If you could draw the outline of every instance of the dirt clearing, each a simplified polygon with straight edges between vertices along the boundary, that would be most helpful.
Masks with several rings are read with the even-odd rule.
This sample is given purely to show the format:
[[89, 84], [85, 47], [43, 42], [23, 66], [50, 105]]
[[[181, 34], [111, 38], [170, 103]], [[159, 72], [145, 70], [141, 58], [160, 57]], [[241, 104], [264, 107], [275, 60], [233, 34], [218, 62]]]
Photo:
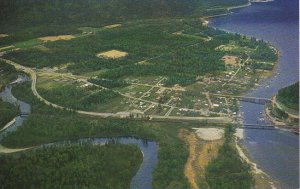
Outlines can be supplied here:
[[70, 40], [76, 37], [72, 35], [60, 35], [58, 36], [51, 36], [41, 37], [37, 39], [44, 41], [43, 42], [53, 41], [64, 40]]
[[222, 57], [222, 60], [226, 63], [224, 64], [236, 66], [238, 65], [238, 57], [236, 56], [230, 56], [226, 55]]
[[192, 189], [198, 189], [202, 188], [199, 186], [206, 186], [207, 189], [207, 184], [205, 180], [205, 168], [211, 160], [217, 156], [219, 147], [223, 144], [223, 139], [219, 140], [211, 141], [206, 141], [199, 139], [195, 133], [187, 131], [188, 130], [181, 130], [179, 134], [179, 137], [188, 145], [189, 151], [189, 156], [187, 162], [185, 166], [185, 170], [184, 172], [190, 184]]
[[104, 26], [104, 28], [111, 29], [112, 28], [121, 27], [123, 25], [119, 24], [114, 24], [110, 25]]
[[129, 54], [126, 52], [124, 52], [116, 50], [109, 50], [111, 51], [102, 52], [97, 54], [96, 56], [100, 58], [113, 59], [117, 59], [122, 58], [127, 56]]
[[0, 34], [0, 38], [8, 37], [10, 35], [4, 34]]
[[222, 138], [224, 135], [224, 131], [223, 129], [213, 128], [194, 128], [196, 131], [197, 136], [202, 139], [205, 140], [210, 141], [214, 140], [218, 140]]

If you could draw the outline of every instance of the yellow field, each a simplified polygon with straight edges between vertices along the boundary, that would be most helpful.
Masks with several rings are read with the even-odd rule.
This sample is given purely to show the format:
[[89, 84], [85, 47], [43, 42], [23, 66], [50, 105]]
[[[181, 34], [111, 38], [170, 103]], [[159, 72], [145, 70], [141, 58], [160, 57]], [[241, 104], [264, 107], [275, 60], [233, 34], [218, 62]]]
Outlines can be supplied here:
[[129, 54], [126, 52], [124, 52], [116, 50], [109, 50], [111, 51], [102, 52], [97, 54], [96, 56], [100, 58], [114, 59], [123, 58], [121, 57], [125, 57]]
[[41, 37], [37, 39], [44, 41], [43, 42], [53, 41], [64, 40], [70, 40], [76, 37], [72, 35], [60, 35], [58, 36], [51, 36]]

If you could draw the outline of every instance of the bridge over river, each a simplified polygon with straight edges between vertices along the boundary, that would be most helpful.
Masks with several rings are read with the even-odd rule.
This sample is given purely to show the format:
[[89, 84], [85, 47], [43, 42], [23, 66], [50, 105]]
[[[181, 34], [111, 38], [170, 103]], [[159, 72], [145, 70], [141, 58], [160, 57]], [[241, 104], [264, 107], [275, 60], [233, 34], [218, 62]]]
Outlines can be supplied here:
[[222, 97], [233, 98], [237, 99], [241, 101], [252, 103], [264, 105], [268, 103], [272, 102], [272, 100], [267, 98], [254, 97], [240, 96], [231, 95], [219, 94], [212, 94], [210, 95]]

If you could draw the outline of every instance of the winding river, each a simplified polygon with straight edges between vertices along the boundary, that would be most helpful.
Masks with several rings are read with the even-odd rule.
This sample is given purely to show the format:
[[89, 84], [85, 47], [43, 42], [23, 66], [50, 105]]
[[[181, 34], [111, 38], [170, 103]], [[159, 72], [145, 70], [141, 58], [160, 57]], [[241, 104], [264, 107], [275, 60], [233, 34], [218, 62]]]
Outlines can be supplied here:
[[[252, 6], [237, 10], [228, 16], [215, 18], [211, 21], [210, 25], [223, 30], [247, 35], [268, 41], [279, 49], [280, 53], [276, 74], [266, 80], [258, 87], [248, 92], [247, 96], [269, 98], [277, 93], [279, 89], [294, 83], [299, 80], [299, 35], [299, 17], [298, 10], [299, 4], [298, 0], [275, 0], [275, 1], [264, 3], [252, 3]], [[264, 171], [274, 179], [279, 182], [279, 187], [285, 189], [294, 189], [299, 188], [299, 139], [297, 135], [280, 130], [254, 130], [250, 129], [244, 131], [245, 138], [243, 144], [252, 160]], [[241, 102], [242, 107], [240, 111], [244, 116], [244, 123], [251, 124], [257, 123], [264, 115], [260, 114], [264, 111], [264, 106], [245, 102]], [[261, 124], [271, 124], [266, 118]]]
[[[97, 145], [103, 145], [110, 142], [119, 144], [130, 145], [136, 145], [141, 151], [143, 155], [143, 160], [136, 174], [132, 179], [130, 185], [130, 189], [152, 189], [152, 174], [157, 163], [158, 159], [158, 145], [155, 141], [147, 140], [131, 137], [114, 137], [112, 138], [93, 138], [81, 139], [74, 141], [65, 141], [54, 143], [46, 144], [39, 146], [33, 148], [37, 148], [57, 144], [71, 143], [76, 144], [86, 141], [92, 142], [92, 144]], [[0, 92], [0, 97], [3, 101], [8, 102], [16, 106], [18, 106], [21, 113], [22, 114], [18, 116], [11, 122], [10, 126], [0, 132], [0, 142], [5, 136], [8, 132], [12, 132], [16, 130], [25, 121], [27, 117], [31, 112], [31, 108], [30, 104], [26, 103], [15, 98], [11, 92], [12, 86], [8, 85], [4, 90], [5, 91]], [[17, 82], [13, 82], [14, 84], [26, 81], [29, 79], [25, 76], [19, 76]], [[27, 116], [20, 116], [25, 115]]]

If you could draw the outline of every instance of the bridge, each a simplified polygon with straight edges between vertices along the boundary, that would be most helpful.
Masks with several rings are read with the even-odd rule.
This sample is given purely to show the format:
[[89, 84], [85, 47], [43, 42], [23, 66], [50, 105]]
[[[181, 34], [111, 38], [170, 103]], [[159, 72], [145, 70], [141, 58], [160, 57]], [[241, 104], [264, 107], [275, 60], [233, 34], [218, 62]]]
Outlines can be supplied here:
[[239, 97], [238, 99], [241, 101], [253, 103], [258, 104], [264, 105], [270, 102], [271, 102], [271, 100], [266, 98], [262, 98], [248, 97]]
[[25, 112], [21, 112], [20, 115], [20, 117], [28, 117], [29, 115], [29, 113]]
[[275, 126], [273, 125], [268, 125], [252, 124], [245, 124], [243, 125], [238, 127], [238, 128], [245, 129], [257, 129], [270, 130], [274, 130], [275, 128]]
[[272, 102], [272, 100], [267, 98], [253, 97], [240, 96], [230, 95], [220, 94], [210, 93], [211, 95], [216, 96], [222, 97], [235, 98], [241, 101], [252, 103], [264, 105], [270, 102]]

